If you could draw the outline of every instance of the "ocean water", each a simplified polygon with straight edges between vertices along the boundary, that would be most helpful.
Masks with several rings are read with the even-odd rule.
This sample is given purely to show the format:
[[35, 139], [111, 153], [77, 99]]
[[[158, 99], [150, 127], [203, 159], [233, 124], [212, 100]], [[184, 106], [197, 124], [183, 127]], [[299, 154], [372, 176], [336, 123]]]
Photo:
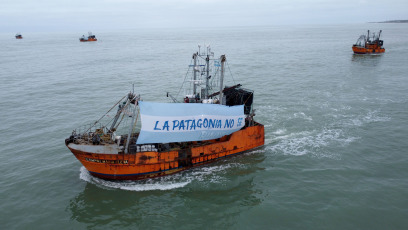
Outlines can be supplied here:
[[[83, 33], [23, 33], [24, 39], [16, 40], [11, 33], [0, 33], [0, 169], [0, 229], [278, 229], [407, 229], [408, 222], [408, 24], [353, 24], [339, 25], [167, 29], [157, 30], [93, 31], [99, 41], [92, 43], [81, 43], [77, 40]], [[225, 53], [235, 82], [255, 91], [256, 120], [265, 125], [265, 145], [235, 157], [166, 177], [136, 182], [114, 182], [93, 178], [64, 145], [64, 139], [68, 137], [73, 129], [96, 120], [135, 85], [135, 90], [147, 101], [167, 102], [166, 92], [177, 93], [198, 44], [210, 44], [217, 57]], [[386, 53], [372, 56], [352, 55], [351, 45], [368, 29], [376, 32], [381, 28]]]

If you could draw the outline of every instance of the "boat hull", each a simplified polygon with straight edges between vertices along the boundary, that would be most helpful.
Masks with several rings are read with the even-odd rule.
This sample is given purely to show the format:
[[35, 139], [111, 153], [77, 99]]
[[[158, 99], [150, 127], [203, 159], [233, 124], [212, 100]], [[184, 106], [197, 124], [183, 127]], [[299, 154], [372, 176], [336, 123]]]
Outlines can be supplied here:
[[71, 143], [66, 145], [75, 156], [93, 176], [104, 179], [111, 180], [139, 180], [169, 175], [194, 167], [213, 162], [226, 157], [232, 156], [257, 147], [264, 145], [264, 126], [257, 123], [257, 125], [244, 128], [232, 134], [216, 140], [212, 140], [205, 144], [200, 144], [196, 142], [192, 142], [185, 148], [172, 149], [168, 151], [156, 152], [157, 151], [145, 152], [138, 152], [134, 154], [127, 154], [97, 153], [87, 152], [74, 147]]
[[385, 49], [383, 48], [367, 48], [363, 47], [353, 46], [352, 49], [355, 54], [371, 54], [384, 53], [385, 51]]
[[89, 38], [87, 39], [80, 39], [80, 42], [86, 42], [97, 41], [96, 37], [95, 39]]

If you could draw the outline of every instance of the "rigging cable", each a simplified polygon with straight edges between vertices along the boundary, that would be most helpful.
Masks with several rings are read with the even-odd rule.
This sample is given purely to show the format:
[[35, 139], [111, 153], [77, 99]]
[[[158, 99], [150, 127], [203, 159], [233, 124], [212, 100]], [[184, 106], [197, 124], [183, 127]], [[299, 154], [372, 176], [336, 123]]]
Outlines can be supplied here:
[[[120, 110], [120, 113], [124, 112], [125, 108], [126, 110], [127, 108], [128, 107], [130, 103], [126, 103]], [[106, 126], [107, 126], [115, 119], [116, 115], [113, 117], [112, 117], [110, 121], [106, 123], [105, 127]], [[120, 121], [119, 124], [114, 127], [116, 130], [119, 125], [120, 123]], [[107, 115], [108, 117], [110, 116], [108, 115]], [[123, 120], [123, 115], [122, 117]], [[126, 114], [122, 114], [124, 115]]]
[[[177, 97], [178, 97], [181, 91], [182, 87], [183, 87], [185, 82], [188, 75], [189, 70], [192, 62], [192, 61], [191, 59], [189, 67], [186, 73], [183, 83], [180, 88], [176, 96]], [[193, 71], [195, 71], [194, 68]]]
[[124, 96], [113, 106], [98, 120], [85, 132], [87, 132], [93, 127], [105, 116], [115, 107], [116, 107], [116, 105], [120, 103], [127, 95]]
[[230, 67], [228, 61], [226, 61], [228, 68], [228, 69], [233, 80], [234, 84], [236, 84], [235, 81], [234, 76], [233, 78], [232, 70], [231, 72]]

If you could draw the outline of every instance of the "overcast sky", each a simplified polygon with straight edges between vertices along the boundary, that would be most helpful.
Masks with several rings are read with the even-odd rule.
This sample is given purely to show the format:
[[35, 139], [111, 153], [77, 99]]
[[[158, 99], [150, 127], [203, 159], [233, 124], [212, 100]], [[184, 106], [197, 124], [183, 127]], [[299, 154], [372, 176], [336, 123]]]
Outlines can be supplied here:
[[0, 0], [0, 32], [33, 31], [51, 31], [106, 30], [144, 28], [202, 27], [243, 26], [252, 26], [298, 24], [330, 24], [359, 23], [399, 19], [408, 19], [408, 0], [275, 0], [145, 0]]

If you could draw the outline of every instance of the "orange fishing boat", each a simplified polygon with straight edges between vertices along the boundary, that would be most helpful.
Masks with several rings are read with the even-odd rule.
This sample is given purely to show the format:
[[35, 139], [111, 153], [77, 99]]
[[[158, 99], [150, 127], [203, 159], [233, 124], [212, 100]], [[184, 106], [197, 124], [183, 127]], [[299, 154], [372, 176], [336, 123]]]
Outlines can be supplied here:
[[[214, 59], [214, 54], [207, 46], [207, 51], [203, 53], [198, 52], [193, 54], [193, 65], [191, 65], [192, 79], [183, 83], [190, 83], [191, 92], [183, 97], [184, 102], [178, 102], [176, 98], [167, 93], [167, 97], [172, 99], [173, 103], [157, 103], [141, 101], [140, 95], [136, 95], [134, 91], [127, 94], [112, 107], [103, 117], [93, 124], [80, 130], [74, 130], [71, 136], [65, 140], [65, 144], [75, 156], [93, 176], [104, 179], [113, 180], [139, 180], [173, 174], [187, 169], [216, 161], [264, 145], [264, 126], [253, 119], [255, 115], [252, 107], [253, 99], [253, 91], [241, 88], [240, 83], [227, 88], [223, 83], [226, 58], [224, 54], [218, 59]], [[117, 106], [118, 110], [109, 117], [109, 112]], [[101, 124], [104, 119], [109, 121], [106, 125]], [[125, 134], [116, 135], [117, 131]], [[214, 92], [215, 85], [219, 90]], [[129, 122], [123, 122], [126, 118]]]
[[95, 35], [94, 35], [90, 32], [88, 32], [88, 37], [86, 38], [84, 34], [80, 39], [79, 37], [80, 42], [84, 42], [97, 41], [97, 39]]
[[18, 33], [15, 35], [16, 39], [23, 39], [22, 35], [19, 33]]
[[356, 44], [353, 45], [352, 49], [355, 54], [367, 54], [384, 53], [385, 49], [383, 47], [383, 40], [380, 40], [380, 37], [382, 30], [380, 30], [377, 36], [374, 32], [371, 39], [370, 36], [370, 32], [368, 29], [367, 35], [361, 35], [357, 41]]

